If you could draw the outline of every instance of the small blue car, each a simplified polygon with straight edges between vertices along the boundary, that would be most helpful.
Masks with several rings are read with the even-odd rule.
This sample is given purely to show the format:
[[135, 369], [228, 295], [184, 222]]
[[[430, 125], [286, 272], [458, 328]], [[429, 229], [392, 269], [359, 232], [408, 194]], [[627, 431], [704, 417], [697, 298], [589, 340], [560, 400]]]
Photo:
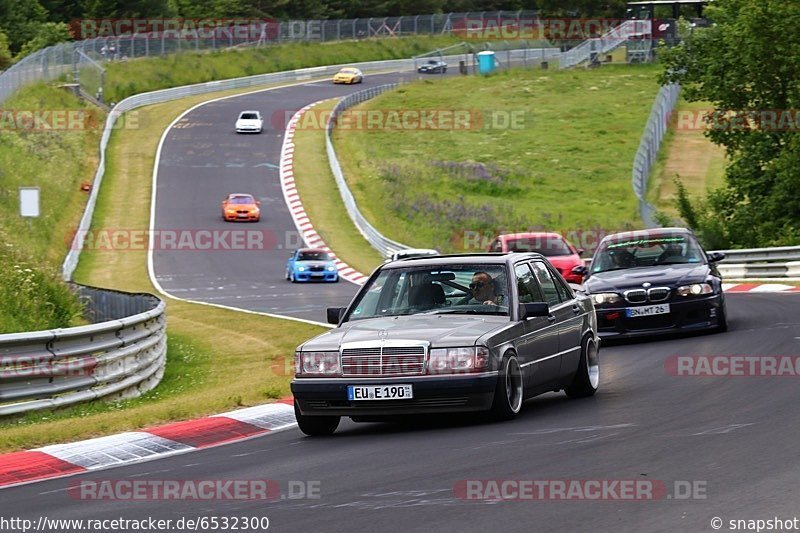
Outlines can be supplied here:
[[316, 281], [335, 282], [339, 281], [338, 271], [331, 255], [326, 251], [321, 249], [307, 248], [300, 248], [295, 251], [287, 262], [285, 278], [292, 282]]

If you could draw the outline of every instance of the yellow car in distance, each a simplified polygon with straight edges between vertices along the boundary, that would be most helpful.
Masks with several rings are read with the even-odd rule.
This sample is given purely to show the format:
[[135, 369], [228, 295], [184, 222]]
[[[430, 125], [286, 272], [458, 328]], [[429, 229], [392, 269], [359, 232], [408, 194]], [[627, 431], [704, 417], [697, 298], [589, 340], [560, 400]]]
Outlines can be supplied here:
[[359, 69], [350, 67], [346, 67], [341, 69], [333, 78], [333, 83], [336, 84], [342, 83], [343, 84], [348, 84], [363, 83], [363, 73]]

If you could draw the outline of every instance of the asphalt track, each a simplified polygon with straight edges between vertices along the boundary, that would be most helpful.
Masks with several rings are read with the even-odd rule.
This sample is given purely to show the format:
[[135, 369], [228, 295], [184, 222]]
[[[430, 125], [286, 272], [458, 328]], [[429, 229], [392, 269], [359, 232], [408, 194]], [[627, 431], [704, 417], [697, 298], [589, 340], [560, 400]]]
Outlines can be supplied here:
[[[709, 520], [792, 518], [798, 514], [797, 481], [800, 477], [800, 428], [797, 423], [797, 377], [677, 377], [664, 369], [670, 355], [797, 355], [800, 344], [800, 299], [795, 295], [728, 295], [730, 332], [604, 347], [601, 353], [601, 390], [593, 399], [569, 400], [562, 394], [549, 394], [529, 401], [518, 420], [493, 424], [473, 415], [467, 419], [417, 420], [412, 426], [344, 422], [332, 438], [310, 439], [293, 429], [268, 436], [137, 465], [0, 490], [4, 516], [87, 519], [267, 516], [274, 531], [712, 531]], [[89, 480], [147, 480], [266, 479], [278, 481], [287, 497], [289, 481], [319, 481], [319, 499], [260, 501], [88, 501], [72, 499], [66, 490], [70, 482]], [[464, 501], [453, 491], [460, 479], [561, 480], [650, 480], [667, 488], [663, 499], [641, 501]], [[706, 498], [682, 500], [674, 482], [694, 482]]]
[[[345, 306], [356, 292], [357, 286], [344, 280], [334, 284], [292, 284], [284, 279], [286, 262], [292, 250], [302, 245], [280, 188], [278, 164], [285, 126], [292, 114], [309, 103], [346, 94], [372, 86], [393, 82], [414, 75], [407, 72], [366, 76], [364, 83], [352, 86], [332, 85], [329, 80], [264, 91], [208, 103], [192, 110], [172, 126], [164, 140], [158, 164], [154, 227], [158, 234], [174, 233], [179, 236], [196, 235], [201, 231], [222, 233], [227, 230], [235, 230], [255, 237], [253, 246], [236, 244], [230, 236], [209, 250], [193, 250], [191, 246], [174, 246], [169, 242], [154, 247], [153, 268], [157, 281], [166, 292], [178, 297], [321, 322], [325, 322], [325, 306]], [[251, 193], [261, 201], [262, 217], [260, 223], [227, 223], [221, 220], [220, 205], [222, 198], [233, 192]], [[240, 111], [260, 110], [265, 120], [265, 129], [261, 135], [234, 133], [233, 124]], [[193, 241], [203, 245], [209, 240], [197, 239]]]

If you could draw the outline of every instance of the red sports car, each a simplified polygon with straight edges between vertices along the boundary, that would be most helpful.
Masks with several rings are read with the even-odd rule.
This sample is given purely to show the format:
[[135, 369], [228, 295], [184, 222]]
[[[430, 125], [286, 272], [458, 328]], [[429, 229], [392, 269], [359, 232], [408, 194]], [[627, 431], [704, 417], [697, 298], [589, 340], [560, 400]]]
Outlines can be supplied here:
[[488, 250], [492, 252], [537, 252], [543, 255], [562, 275], [569, 283], [583, 284], [583, 274], [574, 273], [573, 269], [577, 266], [584, 266], [584, 261], [580, 258], [584, 250], [576, 248], [558, 233], [548, 232], [534, 232], [532, 233], [520, 233], [500, 235], [492, 243]]

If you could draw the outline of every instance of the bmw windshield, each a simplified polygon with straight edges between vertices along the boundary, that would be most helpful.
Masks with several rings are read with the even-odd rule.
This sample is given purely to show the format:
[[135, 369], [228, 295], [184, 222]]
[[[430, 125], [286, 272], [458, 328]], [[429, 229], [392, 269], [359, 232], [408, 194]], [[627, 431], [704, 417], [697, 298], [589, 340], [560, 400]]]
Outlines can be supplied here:
[[642, 237], [636, 236], [629, 238], [602, 242], [592, 261], [591, 272], [596, 273], [615, 270], [663, 265], [690, 264], [700, 264], [705, 262], [704, 254], [696, 241], [690, 234], [651, 234]]
[[330, 255], [326, 252], [322, 251], [308, 251], [306, 252], [299, 252], [297, 259], [299, 261], [331, 261], [332, 259]]
[[397, 268], [385, 269], [360, 292], [347, 320], [359, 320], [380, 317], [421, 314], [464, 314], [509, 316], [507, 277], [504, 265], [485, 265], [455, 264], [455, 265]]

